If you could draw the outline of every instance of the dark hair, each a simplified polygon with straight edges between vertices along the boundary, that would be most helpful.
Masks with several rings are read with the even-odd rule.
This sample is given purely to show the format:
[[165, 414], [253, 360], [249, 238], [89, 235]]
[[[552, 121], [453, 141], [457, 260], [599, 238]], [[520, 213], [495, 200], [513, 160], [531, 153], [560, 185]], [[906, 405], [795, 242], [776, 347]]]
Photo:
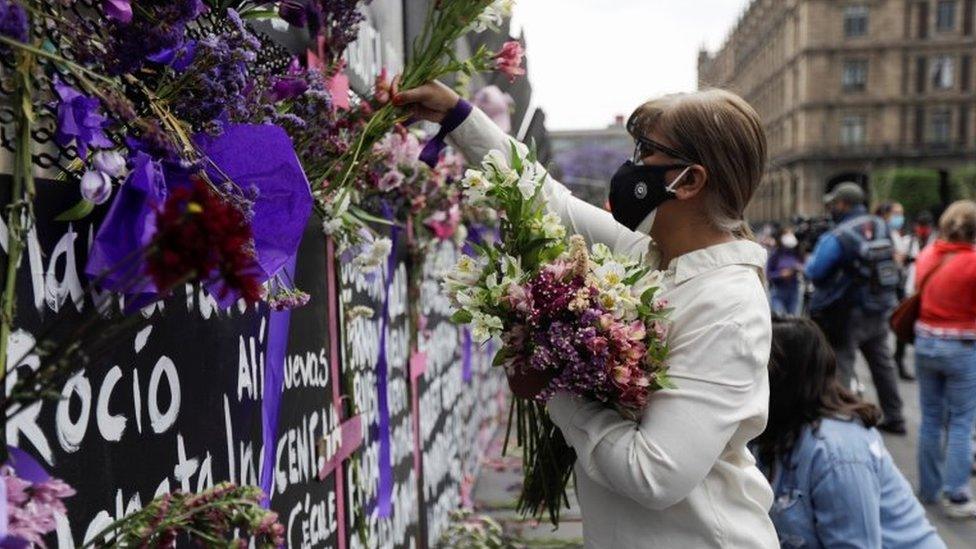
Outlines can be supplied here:
[[755, 440], [760, 460], [770, 466], [780, 457], [788, 455], [807, 424], [819, 429], [820, 419], [826, 416], [859, 419], [865, 427], [875, 427], [881, 416], [876, 406], [864, 401], [842, 386], [836, 376], [837, 360], [824, 335], [816, 324], [806, 318], [773, 318], [772, 349], [769, 365], [770, 403], [767, 429]]
[[880, 203], [874, 210], [874, 215], [880, 217], [887, 217], [891, 212], [894, 206], [894, 202], [886, 202], [888, 201]]

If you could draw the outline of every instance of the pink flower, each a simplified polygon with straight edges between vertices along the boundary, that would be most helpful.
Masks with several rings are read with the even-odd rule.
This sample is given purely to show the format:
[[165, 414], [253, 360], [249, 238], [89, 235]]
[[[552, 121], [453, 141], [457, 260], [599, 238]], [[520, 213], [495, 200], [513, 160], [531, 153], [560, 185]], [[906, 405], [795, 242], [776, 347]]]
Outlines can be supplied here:
[[388, 192], [398, 188], [404, 183], [404, 176], [399, 170], [391, 170], [384, 173], [377, 185], [380, 191], [384, 192]]
[[524, 54], [523, 46], [517, 41], [507, 41], [494, 57], [496, 70], [508, 76], [510, 82], [514, 82], [517, 76], [521, 76], [527, 73], [521, 66]]
[[62, 480], [57, 478], [51, 478], [45, 482], [34, 485], [33, 490], [34, 500], [42, 504], [51, 506], [64, 513], [64, 507], [61, 499], [75, 495], [76, 491], [69, 485]]
[[380, 105], [388, 103], [391, 97], [392, 85], [388, 77], [388, 74], [386, 68], [382, 68], [380, 72], [376, 77], [374, 83], [374, 98]]
[[628, 339], [632, 341], [642, 341], [646, 336], [646, 328], [642, 321], [634, 321], [627, 327], [626, 331]]
[[596, 355], [603, 353], [608, 348], [609, 344], [608, 340], [604, 337], [600, 336], [596, 336], [586, 341], [586, 346], [590, 352]]
[[502, 297], [502, 301], [508, 305], [512, 309], [528, 316], [532, 311], [532, 303], [531, 296], [524, 287], [518, 284], [513, 283], [508, 285], [505, 293]]
[[620, 385], [625, 386], [630, 382], [631, 378], [631, 371], [629, 367], [623, 366], [618, 366], [613, 368], [612, 373], [615, 382]]
[[660, 340], [666, 340], [668, 333], [668, 326], [666, 323], [658, 321], [654, 321], [652, 325], [652, 329], [656, 338]]
[[456, 231], [461, 219], [460, 209], [458, 205], [454, 203], [447, 211], [441, 210], [434, 213], [424, 220], [424, 224], [434, 232], [436, 238], [440, 240], [446, 240], [452, 237]]
[[562, 281], [568, 274], [572, 272], [573, 266], [572, 264], [564, 261], [554, 261], [545, 267], [545, 270], [552, 274], [554, 279], [557, 281]]

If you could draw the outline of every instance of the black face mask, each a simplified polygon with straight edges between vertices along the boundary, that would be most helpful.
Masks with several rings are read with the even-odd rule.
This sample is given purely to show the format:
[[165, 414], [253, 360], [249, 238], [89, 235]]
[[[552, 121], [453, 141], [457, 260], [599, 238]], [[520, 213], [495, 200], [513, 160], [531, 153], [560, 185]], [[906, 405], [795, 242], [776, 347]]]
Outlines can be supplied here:
[[687, 165], [639, 165], [628, 159], [617, 171], [611, 179], [609, 199], [612, 214], [615, 220], [631, 230], [636, 230], [644, 219], [661, 204], [675, 197], [674, 191], [668, 189], [666, 178], [667, 172], [676, 169], [687, 168]]

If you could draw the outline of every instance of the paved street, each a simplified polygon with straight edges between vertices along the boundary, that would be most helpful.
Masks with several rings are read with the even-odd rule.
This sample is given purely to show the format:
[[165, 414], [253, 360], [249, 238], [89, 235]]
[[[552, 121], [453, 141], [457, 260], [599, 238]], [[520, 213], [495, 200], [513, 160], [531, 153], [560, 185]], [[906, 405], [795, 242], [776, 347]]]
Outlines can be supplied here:
[[[566, 548], [582, 546], [582, 529], [578, 508], [573, 500], [573, 508], [564, 512], [560, 527], [555, 530], [547, 523], [540, 524], [520, 519], [514, 509], [520, 483], [520, 458], [516, 456], [501, 458], [501, 441], [500, 436], [487, 456], [474, 495], [476, 511], [490, 515], [502, 524], [506, 532], [522, 546], [541, 548]], [[915, 450], [920, 416], [916, 383], [902, 383], [900, 387], [910, 431], [905, 437], [885, 436], [886, 443], [897, 464], [913, 486], [917, 486], [915, 460]], [[944, 518], [937, 507], [928, 507], [928, 514], [950, 549], [976, 549], [976, 521], [955, 521]], [[861, 362], [858, 366], [859, 375], [867, 387], [866, 397], [873, 400], [875, 396], [866, 367]], [[976, 491], [976, 478], [972, 484]]]

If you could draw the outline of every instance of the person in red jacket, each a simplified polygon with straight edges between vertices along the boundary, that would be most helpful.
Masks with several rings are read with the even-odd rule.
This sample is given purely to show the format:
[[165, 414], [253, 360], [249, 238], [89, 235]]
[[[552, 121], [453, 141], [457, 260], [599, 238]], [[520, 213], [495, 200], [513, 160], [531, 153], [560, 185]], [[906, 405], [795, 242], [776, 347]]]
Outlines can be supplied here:
[[[921, 498], [931, 503], [941, 499], [946, 514], [951, 517], [976, 519], [976, 503], [971, 492], [969, 480], [973, 459], [971, 436], [976, 422], [976, 245], [976, 202], [965, 200], [952, 203], [940, 219], [940, 237], [934, 244], [924, 249], [916, 260], [916, 292], [921, 286], [921, 311], [916, 326], [916, 363], [922, 418], [919, 436], [918, 459]], [[947, 440], [944, 451], [942, 443], [944, 435]]]

